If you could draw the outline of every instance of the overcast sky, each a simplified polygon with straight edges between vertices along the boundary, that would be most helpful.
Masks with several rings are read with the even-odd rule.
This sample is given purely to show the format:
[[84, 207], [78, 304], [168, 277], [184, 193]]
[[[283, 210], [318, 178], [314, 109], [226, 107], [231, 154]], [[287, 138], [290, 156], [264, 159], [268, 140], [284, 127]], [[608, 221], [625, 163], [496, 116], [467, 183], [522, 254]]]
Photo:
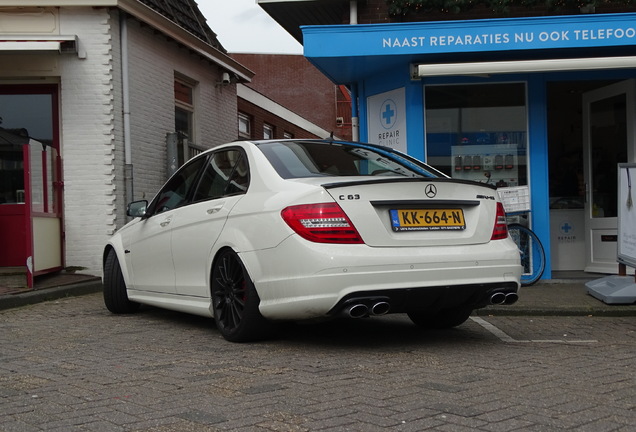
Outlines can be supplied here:
[[216, 34], [223, 47], [230, 53], [259, 53], [282, 54], [302, 54], [302, 46], [271, 18], [261, 7], [257, 5], [256, 0], [197, 0], [199, 8], [206, 18], [209, 26]]

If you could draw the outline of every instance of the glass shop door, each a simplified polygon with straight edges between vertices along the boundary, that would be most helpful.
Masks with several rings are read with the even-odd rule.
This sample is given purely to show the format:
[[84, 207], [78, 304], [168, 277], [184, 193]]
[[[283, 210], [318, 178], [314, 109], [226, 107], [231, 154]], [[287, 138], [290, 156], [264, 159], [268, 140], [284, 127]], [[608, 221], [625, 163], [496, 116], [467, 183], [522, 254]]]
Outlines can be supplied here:
[[584, 163], [585, 192], [586, 262], [585, 271], [589, 272], [614, 274], [618, 272], [617, 253], [617, 193], [618, 183], [617, 163], [634, 162], [636, 150], [635, 134], [636, 96], [634, 80], [627, 80], [584, 93], [583, 97]]

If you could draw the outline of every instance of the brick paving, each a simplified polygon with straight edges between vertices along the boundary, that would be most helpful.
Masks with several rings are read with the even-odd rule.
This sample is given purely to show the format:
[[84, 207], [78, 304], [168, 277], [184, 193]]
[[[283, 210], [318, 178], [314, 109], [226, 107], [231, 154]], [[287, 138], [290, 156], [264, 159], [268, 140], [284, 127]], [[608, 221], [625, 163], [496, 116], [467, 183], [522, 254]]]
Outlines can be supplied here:
[[[157, 432], [206, 431], [447, 431], [632, 431], [636, 426], [636, 322], [633, 317], [539, 316], [482, 316], [450, 331], [422, 332], [401, 316], [286, 326], [277, 339], [255, 344], [230, 344], [221, 338], [212, 320], [144, 307], [138, 315], [114, 316], [104, 308], [100, 294], [89, 294], [0, 311], [0, 431], [150, 431]], [[481, 319], [508, 335], [506, 341], [479, 323]]]

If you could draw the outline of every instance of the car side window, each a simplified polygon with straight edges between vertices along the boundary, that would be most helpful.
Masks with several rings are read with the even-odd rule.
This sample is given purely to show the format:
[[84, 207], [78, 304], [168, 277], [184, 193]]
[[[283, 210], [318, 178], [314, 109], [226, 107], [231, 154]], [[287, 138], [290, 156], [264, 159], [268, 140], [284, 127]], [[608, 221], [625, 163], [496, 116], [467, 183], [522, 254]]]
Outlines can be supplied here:
[[219, 198], [224, 196], [245, 193], [249, 183], [248, 167], [246, 159], [242, 152], [237, 149], [231, 149], [215, 152], [211, 157], [194, 195], [194, 201], [198, 201]]
[[238, 158], [226, 189], [226, 195], [231, 195], [238, 194], [246, 192], [249, 184], [249, 171], [247, 162], [247, 158], [243, 154], [239, 153]]
[[151, 204], [149, 210], [150, 214], [158, 214], [179, 207], [187, 202], [189, 193], [195, 183], [199, 173], [206, 161], [206, 157], [201, 157], [187, 164], [174, 174], [157, 195]]

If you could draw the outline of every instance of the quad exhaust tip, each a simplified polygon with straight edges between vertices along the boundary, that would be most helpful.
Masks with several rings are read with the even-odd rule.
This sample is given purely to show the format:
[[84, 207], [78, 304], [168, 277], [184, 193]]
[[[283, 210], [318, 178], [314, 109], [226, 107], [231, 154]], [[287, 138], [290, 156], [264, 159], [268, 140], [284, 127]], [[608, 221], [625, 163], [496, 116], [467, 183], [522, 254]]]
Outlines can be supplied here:
[[[361, 318], [371, 316], [379, 316], [387, 314], [391, 308], [390, 303], [386, 301], [370, 300], [372, 301], [366, 300], [366, 304], [362, 302], [363, 300], [358, 300], [358, 302], [345, 309], [348, 316], [352, 318]], [[507, 293], [499, 291], [494, 293], [490, 297], [490, 303], [494, 305], [512, 305], [518, 301], [518, 294], [514, 292]]]
[[353, 305], [348, 308], [347, 313], [350, 317], [355, 318], [359, 318], [366, 317], [371, 315], [376, 316], [384, 315], [388, 313], [390, 309], [390, 304], [385, 301], [376, 301], [370, 307], [363, 303], [357, 303]]
[[490, 303], [494, 305], [511, 305], [517, 302], [518, 298], [518, 294], [513, 292], [509, 293], [497, 292], [492, 294], [490, 298]]

